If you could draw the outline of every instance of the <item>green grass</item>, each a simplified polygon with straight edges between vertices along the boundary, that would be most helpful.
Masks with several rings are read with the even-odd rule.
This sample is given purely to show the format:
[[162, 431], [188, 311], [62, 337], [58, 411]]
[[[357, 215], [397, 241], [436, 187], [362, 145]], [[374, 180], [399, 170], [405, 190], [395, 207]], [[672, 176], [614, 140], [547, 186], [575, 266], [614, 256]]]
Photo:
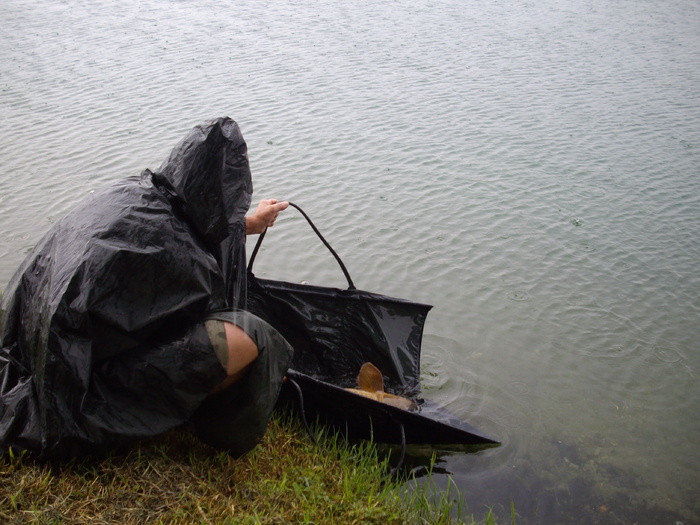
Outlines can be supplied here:
[[[433, 483], [422, 483], [409, 490], [406, 484], [388, 476], [390, 464], [373, 443], [353, 444], [326, 430], [318, 427], [319, 447], [314, 446], [296, 420], [275, 413], [263, 442], [244, 458], [235, 459], [202, 444], [189, 434], [174, 431], [143, 442], [126, 452], [99, 459], [87, 458], [61, 463], [39, 463], [22, 454], [11, 454], [0, 457], [0, 521], [4, 523], [131, 523], [350, 524], [441, 524], [478, 523], [470, 516], [454, 517], [462, 512], [458, 490], [439, 491]], [[496, 524], [494, 516], [489, 512], [481, 523]]]

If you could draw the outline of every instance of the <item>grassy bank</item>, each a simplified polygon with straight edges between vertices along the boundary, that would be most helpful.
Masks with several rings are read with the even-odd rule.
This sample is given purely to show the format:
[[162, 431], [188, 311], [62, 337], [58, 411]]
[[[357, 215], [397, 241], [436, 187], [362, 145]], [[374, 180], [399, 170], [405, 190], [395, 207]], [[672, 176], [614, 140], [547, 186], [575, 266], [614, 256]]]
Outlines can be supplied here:
[[[61, 464], [38, 463], [24, 456], [5, 456], [0, 459], [0, 520], [4, 523], [217, 523], [264, 524], [300, 523], [369, 524], [402, 524], [477, 523], [470, 517], [457, 520], [451, 517], [455, 504], [450, 495], [435, 496], [426, 490], [408, 492], [401, 484], [387, 477], [388, 463], [371, 443], [352, 445], [327, 432], [320, 431], [319, 448], [312, 443], [294, 419], [276, 415], [263, 442], [252, 452], [243, 458], [235, 460], [200, 443], [188, 433], [173, 432], [146, 441], [126, 452], [101, 459], [80, 459]], [[483, 523], [495, 523], [495, 519], [487, 514]]]

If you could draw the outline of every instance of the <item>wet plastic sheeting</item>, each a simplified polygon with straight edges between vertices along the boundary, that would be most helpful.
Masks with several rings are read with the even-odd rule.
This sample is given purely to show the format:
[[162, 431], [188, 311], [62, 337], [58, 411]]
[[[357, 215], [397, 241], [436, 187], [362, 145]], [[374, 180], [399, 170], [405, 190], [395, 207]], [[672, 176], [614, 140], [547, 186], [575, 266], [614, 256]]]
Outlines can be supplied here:
[[423, 326], [430, 306], [405, 301], [358, 290], [343, 290], [249, 278], [248, 309], [264, 318], [279, 330], [295, 349], [292, 368], [321, 379], [330, 380], [348, 387], [355, 386], [357, 374], [363, 363], [370, 361], [382, 371], [388, 387], [397, 394], [412, 396], [419, 392], [419, 355]]
[[121, 180], [91, 195], [55, 225], [35, 247], [13, 277], [3, 295], [0, 316], [0, 448], [27, 449], [43, 457], [65, 457], [100, 451], [167, 430], [188, 420], [215, 385], [226, 376], [212, 348], [202, 321], [207, 312], [245, 304], [245, 217], [250, 205], [252, 186], [245, 142], [236, 123], [226, 117], [201, 123], [190, 132], [158, 170]]
[[[320, 416], [325, 420], [345, 432], [349, 437], [366, 439], [370, 438], [378, 442], [394, 444], [401, 444], [402, 440], [399, 425], [403, 425], [406, 443], [438, 445], [492, 445], [498, 442], [467, 422], [461, 420], [437, 403], [423, 399], [419, 400], [419, 411], [409, 411], [364, 397], [348, 391], [334, 384], [291, 370], [287, 375], [298, 382], [304, 394], [304, 408], [311, 417]], [[292, 389], [285, 389], [283, 401], [287, 404], [298, 408], [298, 401]]]

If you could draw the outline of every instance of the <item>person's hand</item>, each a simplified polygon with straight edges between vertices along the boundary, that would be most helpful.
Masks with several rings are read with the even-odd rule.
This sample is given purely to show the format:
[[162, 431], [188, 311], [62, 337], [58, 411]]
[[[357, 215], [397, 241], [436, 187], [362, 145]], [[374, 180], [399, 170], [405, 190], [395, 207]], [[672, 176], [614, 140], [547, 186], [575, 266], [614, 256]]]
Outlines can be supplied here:
[[264, 199], [259, 204], [253, 214], [246, 216], [246, 234], [250, 235], [262, 233], [267, 228], [273, 226], [280, 212], [288, 207], [289, 203], [286, 201], [279, 202], [275, 199]]

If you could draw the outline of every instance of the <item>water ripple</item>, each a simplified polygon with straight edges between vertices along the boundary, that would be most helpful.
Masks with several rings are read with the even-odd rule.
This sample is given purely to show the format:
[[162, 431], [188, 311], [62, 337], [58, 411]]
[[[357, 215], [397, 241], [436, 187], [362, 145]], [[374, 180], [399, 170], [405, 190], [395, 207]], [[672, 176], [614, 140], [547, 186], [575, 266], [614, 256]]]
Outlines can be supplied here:
[[[696, 424], [699, 302], [700, 160], [696, 5], [683, 0], [663, 4], [542, 2], [507, 5], [500, 0], [476, 3], [444, 2], [438, 10], [428, 2], [278, 2], [275, 7], [244, 0], [233, 9], [227, 3], [122, 1], [117, 8], [105, 0], [82, 3], [4, 1], [5, 31], [0, 32], [2, 139], [0, 143], [0, 288], [51, 224], [98, 185], [157, 166], [190, 127], [205, 118], [227, 114], [238, 120], [246, 137], [258, 200], [271, 195], [301, 204], [341, 256], [359, 287], [433, 304], [424, 344], [424, 389], [467, 420], [504, 440], [505, 446], [478, 457], [473, 481], [490, 468], [498, 474], [492, 488], [517, 477], [510, 468], [531, 452], [537, 465], [547, 463], [552, 449], [528, 450], [532, 434], [551, 444], [566, 429], [579, 426], [625, 438], [631, 463], [700, 466], [693, 458]], [[342, 272], [301, 218], [285, 212], [265, 243], [255, 270], [272, 278], [343, 287]], [[660, 502], [682, 493], [681, 481], [638, 468], [635, 479], [653, 486]], [[600, 408], [625, 405], [649, 423], [633, 432], [619, 426], [620, 411]], [[666, 442], [671, 420], [687, 422], [668, 447], [650, 456], [639, 443]], [[560, 522], [561, 513], [538, 514], [539, 521]]]

